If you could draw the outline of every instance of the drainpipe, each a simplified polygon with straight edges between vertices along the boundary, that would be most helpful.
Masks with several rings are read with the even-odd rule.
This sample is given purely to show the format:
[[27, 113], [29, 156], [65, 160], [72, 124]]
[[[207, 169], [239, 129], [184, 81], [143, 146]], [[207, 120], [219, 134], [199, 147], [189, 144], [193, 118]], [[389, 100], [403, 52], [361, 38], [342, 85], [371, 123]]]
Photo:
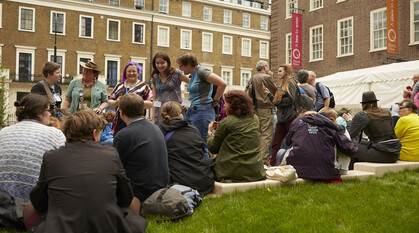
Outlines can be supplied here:
[[150, 58], [149, 73], [149, 77], [151, 77], [152, 68], [153, 68], [152, 64], [153, 54], [153, 43], [154, 35], [153, 37], [154, 33], [154, 0], [152, 2], [152, 13], [153, 11], [151, 22], [151, 30], [150, 47]]

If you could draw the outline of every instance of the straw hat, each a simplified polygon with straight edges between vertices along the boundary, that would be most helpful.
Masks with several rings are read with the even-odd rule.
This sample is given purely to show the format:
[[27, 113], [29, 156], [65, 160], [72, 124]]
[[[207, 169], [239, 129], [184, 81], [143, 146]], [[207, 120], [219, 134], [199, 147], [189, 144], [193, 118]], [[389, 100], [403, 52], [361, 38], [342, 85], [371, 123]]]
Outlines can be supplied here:
[[369, 102], [374, 102], [378, 101], [374, 92], [372, 91], [366, 91], [368, 92], [364, 92], [362, 96], [362, 102], [360, 102], [361, 104]]
[[96, 71], [100, 73], [102, 71], [98, 69], [98, 65], [92, 61], [89, 60], [89, 61], [85, 63], [86, 62], [80, 62], [80, 64], [83, 68], [90, 69], [94, 71]]

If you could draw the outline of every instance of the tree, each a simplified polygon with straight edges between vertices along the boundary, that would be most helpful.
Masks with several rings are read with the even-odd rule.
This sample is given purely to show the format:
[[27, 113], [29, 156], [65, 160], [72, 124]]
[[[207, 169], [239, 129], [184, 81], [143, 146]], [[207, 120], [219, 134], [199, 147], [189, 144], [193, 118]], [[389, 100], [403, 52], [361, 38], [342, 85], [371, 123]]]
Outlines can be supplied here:
[[7, 78], [5, 74], [3, 64], [0, 56], [0, 128], [4, 127], [5, 126], [7, 122], [9, 117], [8, 110], [8, 93], [6, 89], [6, 78]]

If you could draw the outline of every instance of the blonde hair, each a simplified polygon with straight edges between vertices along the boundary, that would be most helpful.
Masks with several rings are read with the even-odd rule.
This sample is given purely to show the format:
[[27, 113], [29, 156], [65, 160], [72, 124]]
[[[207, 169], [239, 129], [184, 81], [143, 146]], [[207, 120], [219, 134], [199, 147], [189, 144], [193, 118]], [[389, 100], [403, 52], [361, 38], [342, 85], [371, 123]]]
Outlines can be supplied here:
[[58, 118], [53, 116], [49, 116], [49, 126], [54, 127], [62, 131], [63, 129], [62, 124]]
[[335, 120], [337, 119], [337, 115], [338, 115], [336, 111], [333, 109], [329, 107], [326, 107], [322, 108], [319, 112], [319, 113], [323, 113], [324, 112], [328, 118], [333, 118]]
[[290, 92], [289, 89], [289, 84], [290, 82], [295, 85], [293, 78], [292, 79], [293, 70], [291, 66], [291, 65], [286, 64], [282, 64], [280, 67], [280, 68], [284, 68], [283, 69], [286, 74], [285, 78], [281, 80], [280, 88], [289, 94], [293, 97]]
[[170, 124], [174, 117], [178, 117], [182, 112], [182, 108], [180, 104], [178, 102], [172, 101], [170, 101], [163, 104], [161, 112], [162, 121], [167, 124]]

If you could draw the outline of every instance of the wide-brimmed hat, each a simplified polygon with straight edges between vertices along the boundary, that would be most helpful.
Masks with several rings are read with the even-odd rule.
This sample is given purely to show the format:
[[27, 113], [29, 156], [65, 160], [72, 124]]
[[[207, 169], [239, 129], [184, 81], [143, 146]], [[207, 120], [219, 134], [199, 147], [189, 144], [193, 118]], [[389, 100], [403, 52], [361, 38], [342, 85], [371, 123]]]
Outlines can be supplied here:
[[362, 102], [360, 102], [361, 104], [369, 102], [374, 102], [378, 101], [374, 92], [372, 91], [366, 91], [368, 92], [364, 92], [362, 96]]
[[84, 63], [86, 62], [80, 62], [80, 65], [83, 67], [87, 69], [90, 69], [96, 71], [100, 73], [102, 71], [98, 69], [98, 65], [92, 61], [87, 61], [89, 62]]

